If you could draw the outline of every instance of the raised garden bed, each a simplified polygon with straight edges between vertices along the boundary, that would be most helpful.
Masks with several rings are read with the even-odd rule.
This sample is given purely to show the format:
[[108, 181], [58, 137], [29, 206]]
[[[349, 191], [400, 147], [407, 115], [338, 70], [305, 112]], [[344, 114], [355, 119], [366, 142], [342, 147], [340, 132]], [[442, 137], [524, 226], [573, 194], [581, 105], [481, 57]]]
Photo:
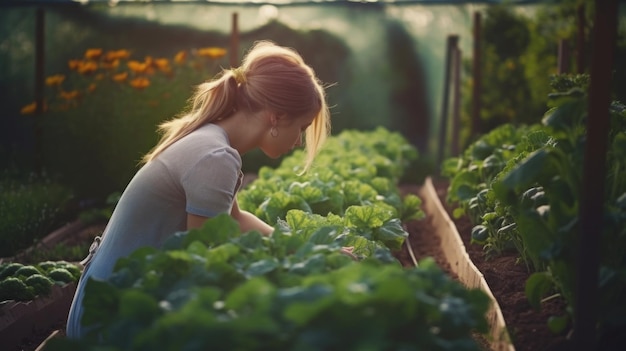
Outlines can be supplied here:
[[[76, 288], [76, 282], [63, 285], [53, 285], [51, 294], [46, 297], [39, 297], [30, 301], [4, 301], [0, 307], [0, 338], [4, 350], [11, 351], [29, 351], [36, 350], [44, 340], [52, 334], [57, 336], [62, 333], [65, 326], [67, 314]], [[61, 227], [48, 235], [35, 245], [13, 257], [1, 259], [5, 262], [18, 262], [26, 264], [32, 264], [42, 261], [49, 260], [56, 261], [65, 259], [65, 257], [49, 257], [57, 253], [55, 247], [61, 245], [67, 248], [76, 247], [87, 248], [95, 236], [102, 233], [105, 223], [98, 223], [88, 224], [77, 220]], [[79, 257], [68, 259], [68, 261], [78, 261]]]
[[489, 337], [485, 339], [478, 336], [486, 350], [497, 351], [515, 351], [515, 347], [510, 341], [505, 322], [497, 299], [493, 294], [483, 275], [473, 263], [457, 230], [454, 223], [450, 219], [441, 201], [431, 178], [427, 178], [423, 186], [402, 186], [404, 192], [417, 194], [423, 201], [423, 209], [426, 214], [426, 219], [407, 223], [407, 230], [409, 234], [404, 251], [397, 254], [398, 259], [405, 265], [410, 265], [416, 260], [426, 257], [433, 257], [440, 267], [465, 285], [471, 288], [480, 288], [492, 299], [493, 303], [487, 316], [490, 327]]
[[[399, 261], [405, 266], [412, 266], [419, 260], [426, 257], [433, 257], [440, 267], [467, 286], [478, 287], [490, 293], [482, 275], [474, 267], [467, 254], [459, 236], [454, 237], [455, 233], [454, 229], [450, 227], [451, 223], [437, 197], [435, 188], [429, 178], [423, 186], [411, 185], [404, 185], [400, 188], [404, 194], [412, 193], [420, 196], [423, 200], [423, 208], [427, 215], [427, 219], [419, 221], [412, 221], [406, 224], [406, 229], [410, 233], [403, 250], [395, 253]], [[490, 340], [477, 336], [485, 350], [496, 351], [504, 350], [509, 351], [516, 350], [508, 340], [503, 318], [495, 298], [494, 304], [489, 313], [489, 321], [491, 325]], [[22, 347], [23, 351], [42, 349], [47, 341], [46, 336], [55, 337], [64, 337], [64, 324], [48, 330], [48, 334], [39, 335], [42, 344]], [[82, 232], [88, 231], [88, 228], [82, 228]], [[94, 227], [90, 229], [98, 229]]]
[[471, 243], [471, 233], [472, 225], [468, 217], [454, 218], [452, 214], [453, 209], [445, 202], [449, 182], [444, 179], [433, 180], [433, 186], [448, 217], [458, 233], [465, 249], [472, 262], [481, 273], [498, 303], [501, 309], [508, 332], [516, 351], [555, 351], [566, 350], [566, 335], [555, 334], [549, 330], [547, 323], [550, 316], [557, 315], [565, 309], [565, 302], [560, 297], [543, 302], [540, 311], [532, 308], [525, 294], [525, 285], [530, 273], [519, 260], [518, 254], [512, 251], [503, 253], [500, 257], [487, 258], [481, 245]]
[[[523, 294], [524, 268], [516, 263], [514, 258], [486, 262], [482, 257], [480, 248], [463, 241], [463, 234], [472, 228], [463, 227], [463, 219], [453, 220], [446, 210], [447, 206], [440, 200], [445, 196], [446, 182], [427, 180], [423, 186], [411, 185], [402, 185], [401, 190], [405, 193], [418, 194], [423, 200], [423, 208], [427, 215], [427, 219], [420, 221], [412, 221], [406, 224], [409, 237], [403, 250], [396, 253], [396, 257], [406, 266], [414, 265], [417, 260], [426, 257], [433, 257], [438, 264], [452, 276], [468, 286], [481, 288], [494, 296], [494, 304], [489, 314], [489, 320], [491, 325], [490, 340], [481, 340], [486, 350], [545, 350], [545, 345], [558, 343], [559, 337], [551, 335], [545, 324], [549, 311], [536, 312], [528, 305]], [[35, 350], [43, 345], [47, 336], [62, 337], [64, 332], [64, 322], [51, 327], [47, 332], [31, 338], [39, 338], [40, 344], [21, 345], [20, 350]], [[82, 233], [98, 231], [98, 225], [80, 228]], [[491, 269], [485, 268], [488, 273], [483, 275], [481, 268], [486, 264], [493, 265]], [[515, 292], [510, 291], [517, 284], [522, 284], [522, 289]], [[502, 289], [502, 281], [507, 281], [509, 296], [506, 289]], [[68, 309], [56, 313], [63, 319]], [[91, 235], [82, 235], [84, 240], [90, 240]], [[513, 344], [509, 342], [509, 332], [513, 337]], [[512, 279], [516, 277], [523, 283], [517, 283]], [[81, 235], [69, 235], [74, 240]], [[488, 279], [494, 281], [496, 285], [492, 287]], [[509, 273], [497, 273], [508, 269]], [[513, 305], [503, 304], [512, 301]], [[508, 260], [510, 265], [503, 264]]]
[[46, 297], [39, 297], [33, 300], [24, 302], [8, 301], [4, 302], [0, 308], [0, 340], [2, 340], [2, 348], [7, 351], [20, 350], [33, 350], [54, 330], [63, 326], [76, 288], [76, 283], [71, 283], [62, 286], [58, 285], [53, 286], [51, 295]]

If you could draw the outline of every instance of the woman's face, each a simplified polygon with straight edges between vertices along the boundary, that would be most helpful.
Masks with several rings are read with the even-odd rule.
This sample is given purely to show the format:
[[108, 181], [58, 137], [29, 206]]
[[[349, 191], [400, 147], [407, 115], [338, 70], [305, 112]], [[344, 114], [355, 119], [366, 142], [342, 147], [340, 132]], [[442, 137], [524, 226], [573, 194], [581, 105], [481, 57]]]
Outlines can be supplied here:
[[269, 158], [277, 158], [287, 153], [296, 147], [302, 146], [305, 131], [311, 124], [315, 116], [309, 116], [293, 118], [284, 117], [282, 118], [278, 118], [274, 128], [276, 136], [272, 136], [272, 132], [268, 132], [265, 141], [261, 147], [261, 149]]

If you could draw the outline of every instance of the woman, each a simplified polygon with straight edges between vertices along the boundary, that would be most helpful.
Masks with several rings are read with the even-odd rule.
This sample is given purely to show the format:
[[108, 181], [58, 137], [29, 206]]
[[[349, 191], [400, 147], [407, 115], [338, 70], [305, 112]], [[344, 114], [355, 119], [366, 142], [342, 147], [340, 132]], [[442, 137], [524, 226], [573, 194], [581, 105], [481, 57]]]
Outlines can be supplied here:
[[159, 247], [167, 237], [176, 232], [199, 227], [208, 219], [222, 213], [229, 213], [239, 224], [242, 231], [257, 230], [268, 236], [274, 229], [250, 213], [239, 209], [236, 198], [236, 193], [242, 182], [241, 155], [257, 147], [270, 157], [275, 158], [302, 144], [302, 134], [305, 133], [307, 156], [304, 168], [308, 168], [330, 130], [330, 118], [323, 88], [312, 70], [295, 51], [267, 42], [257, 42], [247, 54], [240, 68], [225, 70], [215, 80], [201, 84], [192, 99], [191, 111], [159, 126], [163, 136], [159, 142], [143, 159], [144, 164], [128, 185], [118, 203], [100, 241], [95, 242], [84, 262], [85, 268], [75, 294], [69, 314], [66, 332], [69, 338], [80, 338], [86, 330], [80, 323], [85, 284], [89, 278], [106, 279], [111, 275], [115, 262], [142, 246]]

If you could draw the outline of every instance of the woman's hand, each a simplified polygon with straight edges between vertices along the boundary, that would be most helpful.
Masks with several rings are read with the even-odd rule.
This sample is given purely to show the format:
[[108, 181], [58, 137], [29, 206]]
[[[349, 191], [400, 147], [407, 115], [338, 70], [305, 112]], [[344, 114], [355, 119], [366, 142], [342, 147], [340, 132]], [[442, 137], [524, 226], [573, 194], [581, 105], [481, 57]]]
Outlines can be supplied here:
[[274, 227], [271, 226], [249, 212], [247, 211], [240, 210], [236, 199], [233, 203], [231, 212], [231, 216], [239, 223], [240, 229], [242, 233], [252, 230], [257, 230], [266, 236], [270, 235], [274, 231]]
[[342, 247], [341, 251], [340, 252], [347, 255], [353, 259], [353, 260], [358, 261], [358, 257], [357, 256], [353, 254], [354, 247]]

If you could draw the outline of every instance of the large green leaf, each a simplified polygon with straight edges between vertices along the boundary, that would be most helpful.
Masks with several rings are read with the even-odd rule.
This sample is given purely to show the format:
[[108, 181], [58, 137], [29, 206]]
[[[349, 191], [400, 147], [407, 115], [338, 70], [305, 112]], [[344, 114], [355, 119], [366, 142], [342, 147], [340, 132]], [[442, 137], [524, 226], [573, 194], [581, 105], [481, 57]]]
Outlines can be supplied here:
[[544, 271], [545, 272], [536, 272], [532, 274], [527, 280], [525, 286], [525, 293], [531, 306], [537, 310], [541, 309], [540, 308], [542, 298], [555, 288], [555, 285], [552, 277], [549, 273]]
[[279, 262], [274, 258], [269, 258], [257, 261], [256, 261], [251, 264], [246, 271], [246, 276], [251, 277], [257, 276], [264, 275], [275, 270], [279, 267]]
[[393, 250], [399, 250], [407, 237], [408, 237], [408, 233], [403, 229], [402, 224], [399, 219], [393, 219], [386, 222], [380, 227], [374, 230], [374, 239], [382, 242], [388, 247]]
[[393, 214], [388, 208], [381, 206], [351, 206], [346, 210], [345, 217], [346, 225], [361, 228], [377, 228], [382, 226], [384, 222], [392, 218]]
[[118, 311], [122, 292], [109, 283], [104, 281], [89, 278], [85, 287], [85, 293], [83, 303], [84, 312], [81, 324], [86, 325], [106, 324], [115, 321], [118, 317], [117, 315]]

